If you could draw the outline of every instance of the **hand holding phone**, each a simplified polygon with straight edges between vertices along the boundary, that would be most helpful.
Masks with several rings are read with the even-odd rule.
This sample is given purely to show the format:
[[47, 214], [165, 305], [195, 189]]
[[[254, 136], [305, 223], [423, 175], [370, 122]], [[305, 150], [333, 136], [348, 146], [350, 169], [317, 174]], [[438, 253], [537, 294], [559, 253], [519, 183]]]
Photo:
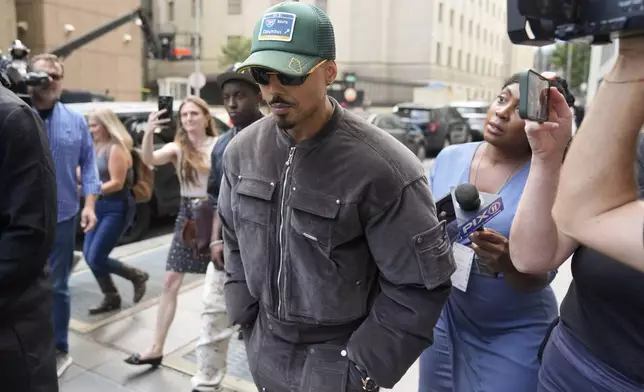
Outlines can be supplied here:
[[[566, 98], [554, 87], [550, 85], [548, 95], [548, 105], [546, 111], [547, 115], [543, 121], [529, 119], [525, 123], [525, 130], [532, 150], [533, 158], [548, 161], [552, 160], [561, 162], [563, 155], [572, 135], [572, 128], [573, 116]], [[548, 72], [540, 75], [548, 80], [554, 80], [557, 75]], [[520, 107], [520, 116], [523, 117], [522, 110]], [[521, 76], [521, 82], [525, 78]]]
[[541, 123], [548, 121], [549, 117], [550, 95], [550, 81], [546, 78], [533, 70], [528, 70], [520, 73], [520, 95], [519, 114], [522, 119], [534, 121]]
[[158, 110], [161, 111], [165, 109], [165, 112], [158, 117], [160, 119], [171, 119], [173, 111], [173, 97], [171, 96], [159, 96], [158, 99]]

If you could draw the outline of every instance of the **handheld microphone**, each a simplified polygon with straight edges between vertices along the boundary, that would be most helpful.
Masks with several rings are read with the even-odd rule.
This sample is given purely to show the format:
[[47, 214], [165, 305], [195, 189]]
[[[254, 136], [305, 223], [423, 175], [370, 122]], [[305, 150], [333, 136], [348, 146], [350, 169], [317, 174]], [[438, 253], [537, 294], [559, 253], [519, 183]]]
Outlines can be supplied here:
[[460, 239], [466, 239], [474, 232], [478, 230], [483, 230], [483, 226], [505, 209], [500, 195], [479, 192], [474, 185], [468, 183], [459, 185], [452, 189], [451, 195], [454, 203], [454, 208], [459, 235]]

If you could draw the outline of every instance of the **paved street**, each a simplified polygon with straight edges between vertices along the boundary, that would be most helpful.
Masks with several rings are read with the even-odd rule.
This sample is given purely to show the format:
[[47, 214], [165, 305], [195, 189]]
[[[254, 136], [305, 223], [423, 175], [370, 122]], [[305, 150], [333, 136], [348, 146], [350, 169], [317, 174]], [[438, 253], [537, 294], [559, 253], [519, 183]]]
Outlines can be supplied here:
[[[71, 353], [75, 362], [61, 380], [61, 392], [73, 392], [90, 390], [112, 392], [173, 392], [190, 390], [189, 378], [195, 371], [194, 345], [198, 337], [203, 276], [187, 276], [183, 283], [175, 319], [167, 339], [163, 366], [156, 370], [132, 367], [124, 363], [123, 359], [132, 353], [146, 349], [152, 340], [156, 316], [158, 297], [161, 292], [166, 257], [171, 237], [167, 234], [119, 247], [112, 252], [113, 256], [146, 270], [151, 276], [148, 293], [138, 305], [131, 304], [132, 287], [129, 283], [117, 278], [117, 285], [123, 297], [123, 308], [118, 312], [104, 316], [87, 316], [87, 308], [101, 299], [98, 288], [91, 273], [84, 262], [79, 263], [71, 279], [72, 300], [71, 343]], [[225, 382], [228, 391], [257, 391], [252, 384], [242, 343], [234, 338], [230, 346], [228, 375]], [[392, 392], [408, 392], [417, 390], [418, 368], [415, 364]], [[553, 285], [559, 301], [563, 298], [571, 278], [568, 263], [560, 271]], [[431, 160], [424, 163], [428, 169], [431, 165]]]

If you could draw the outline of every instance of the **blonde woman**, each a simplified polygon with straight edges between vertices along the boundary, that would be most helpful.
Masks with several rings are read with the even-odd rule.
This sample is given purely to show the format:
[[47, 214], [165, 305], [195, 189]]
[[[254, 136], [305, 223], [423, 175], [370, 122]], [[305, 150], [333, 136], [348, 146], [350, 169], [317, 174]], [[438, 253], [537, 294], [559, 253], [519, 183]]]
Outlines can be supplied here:
[[85, 234], [83, 253], [104, 295], [103, 301], [94, 308], [89, 309], [89, 314], [99, 314], [119, 309], [121, 305], [121, 298], [113, 282], [111, 273], [132, 281], [134, 288], [133, 302], [138, 303], [145, 293], [148, 274], [136, 268], [127, 265], [108, 256], [131, 221], [135, 210], [135, 203], [131, 190], [133, 176], [131, 150], [133, 146], [132, 139], [114, 112], [108, 109], [92, 111], [88, 116], [88, 125], [93, 138], [96, 156], [96, 163], [101, 183], [101, 196], [96, 203], [97, 224], [95, 229]]
[[181, 240], [181, 232], [187, 219], [193, 218], [193, 203], [208, 198], [207, 183], [210, 167], [210, 155], [217, 139], [214, 119], [211, 117], [207, 103], [199, 97], [189, 96], [184, 100], [179, 109], [180, 120], [174, 142], [166, 144], [160, 149], [155, 151], [153, 141], [155, 129], [169, 122], [169, 119], [158, 119], [166, 110], [153, 113], [149, 116], [142, 143], [142, 160], [149, 165], [159, 166], [172, 162], [175, 166], [180, 185], [181, 205], [175, 228], [174, 235], [167, 259], [164, 286], [159, 305], [154, 342], [146, 352], [133, 354], [124, 361], [133, 365], [148, 365], [157, 366], [162, 362], [165, 339], [174, 317], [179, 290], [185, 273], [205, 274], [210, 260], [209, 252], [195, 255], [192, 248], [184, 245]]

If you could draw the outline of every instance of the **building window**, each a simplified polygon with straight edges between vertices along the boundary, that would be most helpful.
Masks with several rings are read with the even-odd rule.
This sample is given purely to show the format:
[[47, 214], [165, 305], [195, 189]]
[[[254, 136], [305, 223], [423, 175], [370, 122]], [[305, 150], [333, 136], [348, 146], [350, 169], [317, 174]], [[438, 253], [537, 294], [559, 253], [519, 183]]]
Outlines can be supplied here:
[[476, 30], [476, 35], [477, 39], [480, 38], [480, 27], [477, 23]]
[[453, 48], [449, 47], [447, 49], [447, 66], [450, 67], [452, 66], [452, 49]]
[[460, 16], [459, 27], [459, 31], [462, 33], [464, 30], [464, 16], [462, 15]]
[[436, 63], [437, 65], [441, 65], [441, 52], [442, 50], [441, 45], [442, 44], [438, 43], [436, 45]]
[[471, 19], [468, 23], [468, 35], [471, 36], [472, 36], [473, 30], [473, 22]]
[[479, 69], [479, 63], [478, 56], [475, 56], [474, 63], [474, 72], [475, 74], [478, 73]]
[[466, 71], [469, 72], [471, 67], [471, 56], [468, 52], [466, 55]]
[[449, 19], [449, 26], [452, 27], [454, 26], [454, 10], [450, 10]]
[[327, 0], [316, 0], [315, 3], [316, 6], [321, 10], [326, 13], [327, 13]]
[[238, 15], [242, 13], [242, 4], [241, 0], [228, 0], [228, 14], [231, 15]]
[[461, 50], [458, 50], [457, 55], [457, 67], [460, 71], [462, 68], [462, 54]]
[[175, 19], [175, 5], [174, 1], [170, 0], [168, 1], [167, 2], [167, 14], [168, 20], [169, 22], [173, 22]]
[[438, 12], [438, 22], [441, 23], [442, 23], [443, 15], [443, 3], [439, 3]]

